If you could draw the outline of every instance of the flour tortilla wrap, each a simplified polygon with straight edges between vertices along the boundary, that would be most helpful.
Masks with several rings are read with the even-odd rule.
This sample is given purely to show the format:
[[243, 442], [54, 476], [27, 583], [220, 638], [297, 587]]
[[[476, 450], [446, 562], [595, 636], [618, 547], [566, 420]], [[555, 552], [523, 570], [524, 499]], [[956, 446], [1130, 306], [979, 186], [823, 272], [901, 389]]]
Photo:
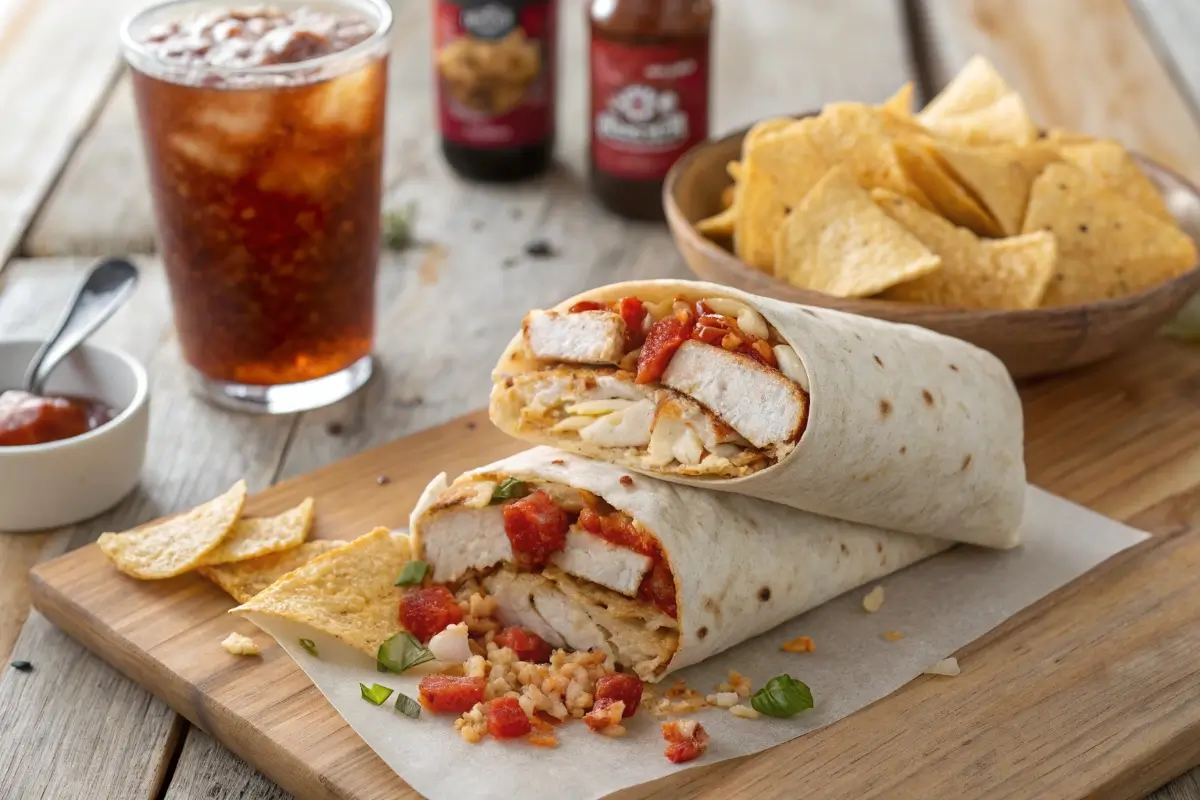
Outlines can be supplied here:
[[[494, 369], [490, 419], [504, 432], [532, 443], [552, 445], [680, 483], [758, 497], [823, 515], [902, 531], [999, 548], [1018, 545], [1025, 487], [1022, 408], [1014, 386], [1001, 362], [976, 346], [920, 328], [783, 302], [708, 283], [658, 279], [614, 284], [580, 294], [547, 311], [532, 311]], [[650, 309], [669, 307], [671, 299], [734, 301], [758, 314], [745, 325], [770, 330], [770, 341], [793, 354], [774, 371], [716, 346], [688, 341], [679, 348], [659, 382], [646, 385], [633, 382], [637, 351], [621, 353], [624, 324], [610, 311], [568, 312], [579, 301], [612, 304], [625, 297], [639, 297]], [[661, 425], [668, 460], [681, 457], [687, 462], [666, 463], [655, 448]], [[621, 406], [617, 415], [603, 413], [612, 405]], [[589, 415], [604, 421], [590, 429]]]
[[[647, 681], [657, 681], [670, 671], [694, 664], [736, 645], [838, 595], [950, 547], [951, 543], [822, 517], [760, 500], [655, 480], [618, 467], [541, 446], [464, 474], [448, 486], [443, 475], [432, 481], [411, 515], [410, 528], [416, 557], [430, 564], [433, 580], [456, 588], [477, 581], [498, 600], [503, 622], [532, 629], [556, 646], [602, 650]], [[526, 491], [545, 490], [565, 507], [583, 489], [626, 516], [657, 545], [674, 580], [675, 619], [638, 594], [636, 577], [621, 593], [585, 578], [626, 562], [631, 551], [603, 543], [580, 547], [546, 567], [514, 572], [512, 549], [505, 533], [503, 507], [514, 500], [490, 502], [496, 487], [511, 477], [524, 482]], [[574, 521], [571, 533], [579, 533], [580, 520]]]

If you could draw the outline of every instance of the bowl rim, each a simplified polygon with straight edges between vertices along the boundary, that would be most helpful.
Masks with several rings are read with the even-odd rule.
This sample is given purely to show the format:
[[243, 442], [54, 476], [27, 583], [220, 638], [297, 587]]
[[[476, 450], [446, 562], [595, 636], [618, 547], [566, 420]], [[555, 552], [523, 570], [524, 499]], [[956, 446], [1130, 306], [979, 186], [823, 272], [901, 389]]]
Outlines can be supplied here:
[[[755, 122], [714, 139], [710, 138], [693, 146], [671, 166], [663, 185], [662, 202], [669, 226], [675, 235], [688, 237], [691, 245], [709, 259], [723, 261], [785, 287], [790, 292], [803, 292], [814, 296], [814, 301], [822, 299], [846, 305], [865, 304], [874, 309], [920, 314], [923, 318], [949, 322], [968, 319], [974, 322], [985, 322], [995, 319], [1010, 321], [1044, 322], [1049, 319], [1059, 319], [1066, 314], [1120, 312], [1139, 307], [1161, 293], [1167, 294], [1182, 286], [1192, 291], [1200, 291], [1200, 259], [1187, 271], [1167, 281], [1147, 288], [1137, 294], [1087, 303], [1025, 309], [976, 309], [942, 306], [866, 297], [839, 297], [814, 290], [795, 286], [751, 266], [735, 255], [698, 232], [693, 223], [686, 219], [675, 200], [675, 188], [683, 172], [706, 150], [728, 144], [731, 140], [744, 138]], [[1126, 149], [1140, 165], [1169, 175], [1200, 202], [1200, 190], [1193, 182], [1171, 169], [1137, 151]], [[818, 115], [821, 110], [812, 110], [789, 116], [797, 120]], [[805, 300], [774, 296], [784, 302], [805, 303]], [[860, 311], [840, 305], [832, 307], [851, 313]], [[1184, 231], [1199, 247], [1200, 242]]]
[[[77, 436], [40, 444], [6, 446], [0, 447], [0, 460], [14, 459], [22, 456], [67, 449], [104, 436], [123, 426], [147, 404], [149, 393], [149, 383], [148, 374], [142, 364], [130, 354], [121, 349], [84, 341], [79, 347], [80, 350], [89, 350], [101, 352], [116, 358], [134, 376], [135, 386], [133, 399], [112, 419], [93, 429]], [[32, 345], [36, 348], [43, 344], [44, 340], [33, 338], [0, 338], [0, 348], [10, 345]]]

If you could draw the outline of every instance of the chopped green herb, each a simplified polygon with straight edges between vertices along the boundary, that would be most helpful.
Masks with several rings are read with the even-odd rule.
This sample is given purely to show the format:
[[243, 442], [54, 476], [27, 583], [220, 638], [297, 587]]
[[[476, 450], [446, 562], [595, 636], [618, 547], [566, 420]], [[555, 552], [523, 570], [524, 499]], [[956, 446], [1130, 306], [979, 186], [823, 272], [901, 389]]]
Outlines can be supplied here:
[[515, 478], [510, 477], [498, 484], [493, 491], [491, 499], [492, 504], [506, 500], [524, 497], [528, 492], [528, 488], [525, 482]]
[[402, 632], [391, 637], [380, 645], [377, 655], [377, 662], [385, 667], [389, 671], [400, 674], [415, 666], [434, 660], [434, 656], [431, 651], [423, 646], [410, 634], [406, 632]]
[[420, 706], [418, 702], [402, 693], [397, 692], [395, 704], [395, 708], [402, 713], [411, 718], [416, 719], [420, 718]]
[[304, 638], [299, 639], [299, 644], [311, 655], [315, 657], [319, 655], [315, 644], [313, 640]]
[[410, 202], [401, 209], [384, 213], [382, 220], [382, 236], [384, 244], [389, 250], [400, 251], [404, 250], [411, 246], [414, 242], [413, 230], [417, 207], [415, 202]]
[[421, 561], [410, 561], [405, 564], [402, 570], [394, 585], [399, 586], [419, 585], [424, 579], [430, 566], [425, 562]]
[[390, 688], [377, 684], [368, 688], [365, 684], [360, 683], [361, 695], [363, 699], [376, 706], [380, 705], [389, 698], [394, 691]]
[[814, 700], [810, 689], [807, 685], [785, 674], [772, 679], [751, 696], [751, 706], [763, 715], [779, 718], [787, 718], [814, 707]]
[[19, 671], [25, 672], [29, 672], [33, 671], [33, 666], [29, 661], [21, 660], [15, 660], [11, 662], [11, 667]]

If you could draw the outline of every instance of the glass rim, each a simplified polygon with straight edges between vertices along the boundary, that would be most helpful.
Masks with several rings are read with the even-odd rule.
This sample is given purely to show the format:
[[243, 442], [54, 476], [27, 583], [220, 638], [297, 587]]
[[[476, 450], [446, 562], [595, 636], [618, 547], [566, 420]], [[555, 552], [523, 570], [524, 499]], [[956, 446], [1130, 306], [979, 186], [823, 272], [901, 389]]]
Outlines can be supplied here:
[[[298, 72], [313, 70], [371, 55], [389, 35], [393, 22], [393, 12], [387, 0], [318, 0], [312, 5], [330, 5], [348, 7], [371, 7], [379, 17], [376, 27], [369, 37], [346, 49], [302, 61], [279, 64], [252, 65], [239, 67], [201, 64], [177, 64], [155, 56], [133, 36], [133, 27], [147, 16], [175, 6], [191, 5], [210, 5], [215, 8], [236, 8], [235, 4], [218, 0], [162, 0], [131, 14], [121, 21], [119, 31], [122, 54], [126, 64], [153, 77], [166, 78], [185, 74], [223, 77], [286, 76]], [[160, 68], [153, 72], [140, 68], [138, 61]], [[287, 0], [292, 5], [301, 6], [307, 4], [302, 0]]]

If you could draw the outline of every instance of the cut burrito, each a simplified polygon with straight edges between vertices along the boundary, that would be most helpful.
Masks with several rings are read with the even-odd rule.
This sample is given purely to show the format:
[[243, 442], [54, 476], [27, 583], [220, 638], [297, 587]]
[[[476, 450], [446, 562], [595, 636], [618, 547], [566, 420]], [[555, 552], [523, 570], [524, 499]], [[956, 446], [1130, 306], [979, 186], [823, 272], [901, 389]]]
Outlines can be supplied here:
[[823, 515], [907, 532], [1002, 548], [1017, 545], [1024, 500], [1023, 424], [1020, 400], [1005, 367], [992, 355], [972, 345], [921, 328], [776, 301], [708, 283], [666, 280], [620, 283], [585, 292], [552, 309], [530, 311], [493, 373], [490, 419], [508, 434], [535, 443], [552, 445], [677, 482], [762, 498]]
[[500, 622], [532, 631], [554, 647], [602, 652], [646, 681], [657, 681], [670, 671], [700, 662], [853, 588], [948, 548], [952, 543], [822, 517], [761, 500], [659, 481], [618, 467], [542, 446], [462, 475], [449, 485], [442, 474], [427, 487], [411, 516], [410, 527], [416, 557], [429, 564], [433, 584], [445, 584], [460, 597], [481, 589], [496, 601]]

